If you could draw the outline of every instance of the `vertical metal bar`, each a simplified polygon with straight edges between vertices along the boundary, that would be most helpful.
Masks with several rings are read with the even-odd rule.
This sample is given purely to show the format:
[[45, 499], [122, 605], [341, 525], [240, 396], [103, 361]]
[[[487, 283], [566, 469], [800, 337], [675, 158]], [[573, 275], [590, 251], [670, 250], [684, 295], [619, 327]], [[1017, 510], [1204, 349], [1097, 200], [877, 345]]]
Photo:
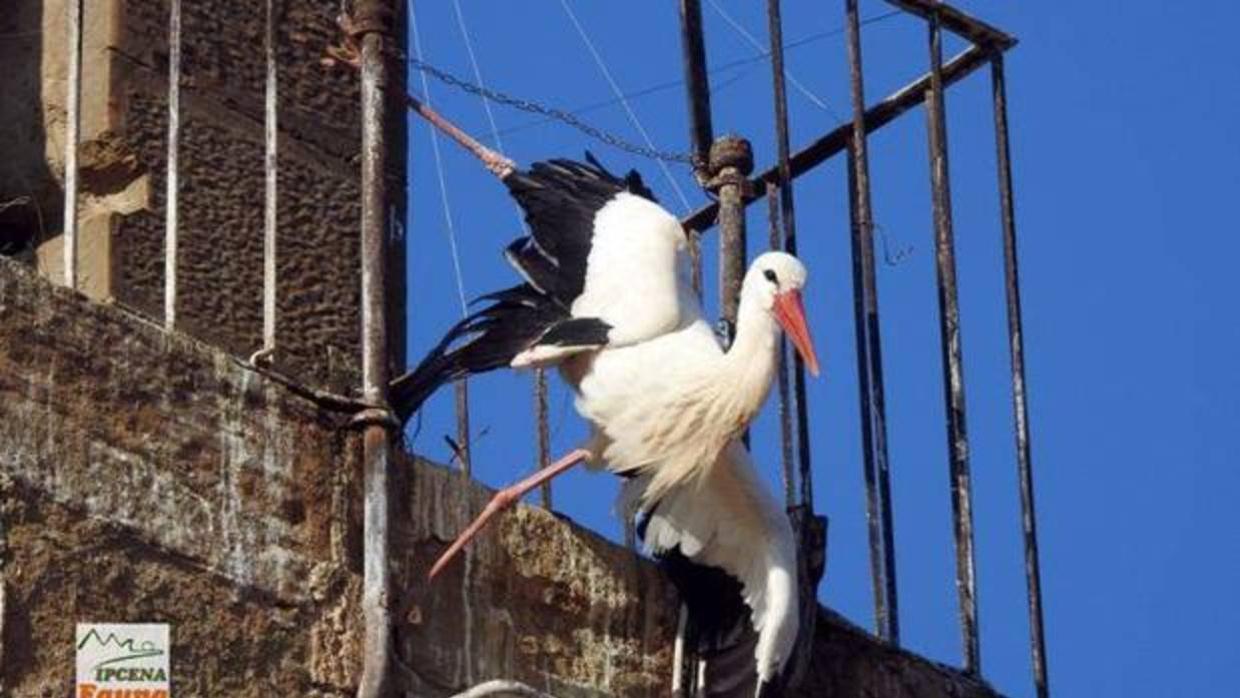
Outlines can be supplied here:
[[[385, 89], [391, 80], [384, 56], [389, 19], [381, 0], [358, 3], [358, 26], [365, 28], [361, 40], [361, 119], [362, 125], [361, 200], [361, 271], [363, 395], [367, 401], [387, 406], [388, 368], [386, 242], [385, 223], [388, 203]], [[390, 605], [391, 575], [390, 562], [392, 490], [390, 463], [393, 422], [376, 417], [365, 423], [363, 438], [364, 480], [363, 544], [364, 572], [362, 604], [365, 624], [363, 670], [359, 693], [360, 698], [385, 698], [394, 692], [392, 676], [393, 630]]]
[[275, 0], [266, 0], [266, 26], [265, 41], [266, 63], [265, 108], [265, 186], [264, 243], [263, 334], [263, 350], [270, 351], [276, 347], [276, 280], [278, 177], [278, 84], [277, 77]]
[[705, 51], [700, 0], [680, 0], [680, 10], [682, 45], [690, 122], [690, 132], [695, 168], [701, 171], [708, 163], [709, 151], [714, 138], [711, 117], [710, 94]]
[[[535, 371], [535, 394], [537, 429], [537, 444], [539, 468], [546, 468], [551, 463], [550, 450], [550, 440], [548, 410], [548, 385], [546, 375], [542, 368]], [[548, 509], [553, 507], [551, 483], [549, 481], [541, 484], [540, 491], [543, 506]]]
[[174, 329], [176, 322], [179, 187], [179, 161], [181, 54], [181, 0], [170, 0], [169, 45], [168, 120], [166, 189], [165, 206], [165, 271], [164, 324], [166, 329]]
[[458, 453], [462, 471], [467, 477], [472, 477], [472, 463], [471, 434], [469, 412], [468, 382], [467, 378], [460, 378], [454, 382], [454, 390], [456, 421], [456, 434]]
[[[740, 286], [743, 276], [746, 245], [743, 194], [747, 176], [752, 169], [752, 155], [748, 142], [736, 137], [724, 137], [715, 142], [711, 120], [709, 79], [707, 72], [700, 0], [681, 0], [680, 13], [683, 60], [695, 175], [701, 187], [716, 191], [719, 201], [720, 308], [729, 347], [734, 336]], [[697, 659], [693, 637], [697, 632], [687, 621], [687, 608], [681, 603], [681, 620], [677, 634], [677, 665], [673, 691], [675, 695], [696, 695]], [[703, 295], [703, 271], [700, 231], [686, 227], [685, 232], [688, 239], [692, 285], [700, 300]], [[632, 530], [632, 517], [626, 517], [626, 541], [636, 546], [636, 532]], [[686, 679], [682, 685], [679, 680], [683, 675]]]
[[1042, 602], [1031, 451], [1026, 394], [1022, 318], [1014, 209], [1003, 56], [997, 52], [992, 59], [992, 87], [994, 103], [999, 189], [1003, 235], [1007, 313], [1013, 394], [1014, 417], [1019, 476], [1031, 644], [1031, 659], [1037, 698], [1045, 698], [1049, 695], [1045, 648]]
[[688, 252], [691, 264], [691, 284], [699, 299], [701, 299], [703, 290], [701, 246], [701, 236], [698, 231], [690, 228], [686, 228], [685, 232], [688, 239]]
[[82, 0], [69, 0], [66, 9], [67, 13], [69, 58], [66, 103], [65, 171], [64, 178], [63, 250], [64, 284], [70, 288], [77, 288], [78, 232], [77, 208], [79, 167], [78, 162], [82, 53], [81, 27], [83, 11]]
[[726, 341], [729, 346], [735, 334], [740, 292], [745, 272], [746, 252], [745, 189], [748, 184], [747, 177], [754, 167], [750, 142], [735, 136], [722, 136], [713, 143], [710, 152], [711, 185], [715, 187], [720, 204], [718, 220], [720, 233], [719, 248], [719, 284], [720, 312], [725, 331]]
[[[790, 512], [798, 546], [797, 572], [798, 592], [801, 599], [798, 639], [789, 667], [790, 685], [797, 685], [811, 664], [812, 641], [817, 616], [815, 599], [822, 568], [816, 561], [822, 559], [825, 546], [825, 519], [814, 516], [812, 469], [804, 363], [799, 354], [793, 352], [793, 390], [796, 417], [800, 495], [799, 506]], [[774, 115], [778, 153], [778, 176], [775, 183], [779, 190], [782, 224], [782, 241], [784, 250], [795, 256], [797, 248], [782, 32], [780, 0], [767, 0], [767, 10], [774, 92]]]
[[857, 208], [858, 191], [854, 150], [851, 144], [847, 152], [848, 166], [847, 176], [851, 225], [852, 269], [854, 292], [854, 310], [862, 455], [870, 565], [876, 629], [878, 636], [890, 641], [885, 559], [882, 546], [881, 504], [878, 496], [877, 471], [874, 461], [874, 424], [872, 411], [869, 363], [869, 347], [865, 309], [864, 264], [862, 257], [861, 224]]
[[937, 280], [952, 500], [957, 564], [957, 586], [961, 623], [964, 670], [976, 674], [980, 669], [971, 487], [966, 419], [965, 394], [948, 165], [947, 141], [942, 79], [941, 29], [936, 13], [929, 18], [929, 41], [931, 68], [930, 88], [926, 96], [936, 252]]
[[[787, 104], [783, 56], [782, 25], [779, 0], [768, 0], [768, 25], [773, 73], [775, 119], [779, 161], [778, 185], [780, 192], [781, 209], [783, 226], [783, 248], [795, 256], [797, 248], [789, 141]], [[813, 511], [812, 477], [804, 363], [798, 353], [794, 358], [794, 388], [797, 423], [801, 503], [809, 512]]]
[[873, 234], [873, 216], [871, 203], [865, 118], [864, 78], [860, 37], [860, 20], [857, 0], [846, 0], [847, 47], [850, 65], [851, 96], [853, 105], [853, 129], [849, 157], [850, 207], [852, 226], [853, 263], [859, 385], [861, 393], [861, 413], [871, 551], [871, 563], [878, 634], [889, 642], [899, 645], [899, 623], [893, 516], [891, 499], [881, 342]]
[[[788, 378], [789, 366], [787, 340], [781, 333], [779, 341], [779, 361], [777, 379], [779, 401], [780, 455], [786, 507], [790, 509], [796, 505], [796, 484], [795, 463], [793, 454], [794, 442], [790, 404], [791, 398]], [[773, 185], [767, 188], [766, 196], [768, 208], [769, 246], [772, 250], [780, 249], [781, 243], [779, 212], [779, 186]]]
[[[690, 116], [690, 134], [695, 172], [700, 182], [705, 182], [708, 177], [710, 150], [714, 139], [711, 115], [709, 80], [707, 69], [700, 0], [681, 0], [680, 11], [682, 48], [688, 109]], [[685, 229], [688, 238], [694, 288], [700, 297], [702, 292], [702, 265], [700, 245], [700, 237], [695, 230]]]

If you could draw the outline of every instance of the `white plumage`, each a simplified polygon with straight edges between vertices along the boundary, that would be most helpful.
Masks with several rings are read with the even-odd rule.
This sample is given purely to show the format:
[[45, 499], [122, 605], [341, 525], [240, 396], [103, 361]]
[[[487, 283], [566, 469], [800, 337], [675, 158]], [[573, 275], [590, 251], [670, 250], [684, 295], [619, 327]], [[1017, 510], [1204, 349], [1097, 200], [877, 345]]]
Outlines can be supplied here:
[[577, 394], [576, 408], [594, 427], [588, 444], [499, 494], [431, 567], [432, 578], [493, 516], [535, 487], [583, 460], [629, 478], [622, 491], [621, 510], [646, 517], [646, 547], [656, 555], [674, 550], [696, 563], [720, 568], [740, 581], [756, 632], [755, 666], [760, 688], [784, 667], [796, 638], [798, 615], [794, 537], [785, 513], [763, 485], [740, 438], [767, 397], [778, 363], [778, 335], [782, 326], [814, 374], [818, 365], [800, 301], [806, 269], [792, 256], [773, 251], [755, 259], [742, 285], [735, 340], [724, 352], [689, 282], [685, 235], [677, 219], [655, 203], [635, 172], [620, 180], [597, 165], [555, 160], [507, 176], [504, 181], [526, 213], [532, 234], [511, 244], [505, 253], [526, 283], [487, 296], [493, 303], [458, 323], [415, 369], [396, 381], [392, 389], [400, 414], [407, 415], [438, 386], [453, 378], [501, 367], [557, 366]]
[[[786, 516], [759, 479], [750, 455], [739, 440], [768, 395], [778, 364], [778, 299], [798, 294], [806, 279], [805, 269], [794, 257], [781, 253], [767, 253], [755, 259], [743, 283], [735, 341], [725, 354], [695, 298], [684, 305], [686, 322], [677, 330], [631, 346], [576, 357], [564, 365], [564, 375], [577, 391], [576, 408], [596, 429], [585, 449], [592, 454], [591, 464], [636, 477], [625, 483], [620, 509], [627, 514], [643, 511], [650, 515], [645, 545], [656, 554], [680, 546], [680, 552], [695, 562], [720, 567], [741, 581], [759, 639], [756, 657], [760, 682], [769, 680], [789, 658], [797, 627], [794, 538]], [[811, 346], [802, 346], [813, 371], [818, 367]]]
[[[787, 515], [758, 478], [749, 452], [735, 440], [722, 452], [713, 467], [711, 475], [695, 487], [680, 487], [669, 492], [650, 516], [645, 533], [645, 546], [656, 555], [676, 548], [691, 561], [723, 569], [741, 581], [745, 603], [750, 609], [753, 626], [760, 636], [754, 653], [759, 683], [770, 681], [784, 666], [791, 655], [798, 630], [799, 611], [795, 541]], [[641, 481], [627, 482], [621, 494], [623, 501], [641, 494]]]
[[[653, 201], [627, 192], [621, 192], [599, 210], [594, 219], [590, 250], [587, 256], [582, 293], [571, 303], [570, 313], [573, 318], [597, 318], [611, 326], [607, 339], [607, 347], [622, 347], [649, 340], [680, 327], [692, 314], [696, 301], [691, 292], [686, 295], [679, 280], [683, 275], [678, 269], [686, 246], [685, 235], [678, 219]], [[560, 347], [536, 345], [515, 356], [510, 365], [515, 369], [556, 364], [569, 356], [594, 347]]]

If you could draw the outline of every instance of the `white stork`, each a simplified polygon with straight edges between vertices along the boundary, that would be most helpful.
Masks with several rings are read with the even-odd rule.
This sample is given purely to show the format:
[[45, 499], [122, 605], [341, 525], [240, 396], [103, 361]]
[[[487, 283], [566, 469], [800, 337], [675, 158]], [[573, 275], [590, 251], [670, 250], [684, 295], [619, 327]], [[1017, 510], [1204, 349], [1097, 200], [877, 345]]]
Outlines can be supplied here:
[[677, 219], [655, 203], [635, 172], [619, 180], [590, 159], [590, 165], [556, 159], [504, 177], [510, 191], [525, 211], [533, 234], [510, 245], [506, 254], [526, 283], [485, 297], [493, 303], [457, 324], [418, 367], [393, 383], [394, 404], [405, 418], [438, 386], [456, 377], [498, 368], [557, 365], [577, 394], [576, 408], [595, 428], [588, 442], [546, 468], [495, 495], [482, 514], [447, 549], [429, 573], [433, 577], [498, 513], [535, 487], [585, 460], [627, 478], [621, 497], [625, 513], [642, 515], [646, 547], [657, 555], [675, 551], [694, 562], [720, 568], [738, 580], [758, 638], [753, 656], [758, 687], [767, 685], [785, 665], [796, 638], [798, 611], [794, 538], [786, 514], [762, 484], [740, 438], [767, 397], [778, 363], [778, 336], [782, 327], [815, 375], [819, 369], [800, 300], [806, 269], [791, 255], [773, 251], [755, 259], [743, 282], [735, 341], [724, 353], [687, 280], [684, 233]]

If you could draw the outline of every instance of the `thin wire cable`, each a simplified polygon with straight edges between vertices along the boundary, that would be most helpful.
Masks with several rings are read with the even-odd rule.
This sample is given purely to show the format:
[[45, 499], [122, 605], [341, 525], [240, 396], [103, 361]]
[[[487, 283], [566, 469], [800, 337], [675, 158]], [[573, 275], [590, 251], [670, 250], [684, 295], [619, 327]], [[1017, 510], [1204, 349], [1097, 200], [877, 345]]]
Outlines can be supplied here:
[[530, 100], [511, 96], [494, 90], [482, 88], [434, 66], [410, 57], [407, 62], [411, 68], [427, 73], [444, 83], [462, 90], [511, 107], [520, 110], [553, 118], [586, 134], [590, 137], [615, 147], [647, 158], [692, 164], [692, 158], [689, 154], [657, 150], [636, 144], [583, 122], [571, 113]]
[[[730, 15], [714, 0], [707, 0], [711, 6], [727, 24], [731, 27], [748, 43], [760, 53], [754, 59], [766, 58], [771, 55], [771, 51], [764, 48], [762, 44], [736, 20]], [[838, 115], [832, 107], [805, 86], [792, 74], [791, 70], [785, 68], [785, 77], [800, 93], [816, 106], [832, 115], [838, 124], [844, 120]]]
[[[461, 269], [453, 219], [447, 188], [437, 130], [428, 123], [441, 198], [452, 262], [453, 264], [462, 317], [468, 316], [468, 303], [465, 296], [462, 270]], [[410, 2], [409, 7], [410, 26], [412, 31], [415, 54], [418, 60], [422, 60], [421, 40], [416, 18], [415, 3]], [[426, 73], [422, 73], [423, 98], [428, 106], [433, 106]]]
[[[708, 71], [709, 76], [729, 69], [746, 68], [710, 86], [709, 90], [712, 95], [717, 94], [725, 88], [738, 82], [751, 74], [751, 66], [737, 64], [726, 68], [722, 67], [714, 71]], [[684, 84], [683, 80], [659, 83], [651, 87], [626, 93], [625, 98], [636, 98], [667, 90]], [[528, 121], [503, 128], [497, 132], [501, 135], [506, 135], [553, 122], [559, 119], [549, 116], [544, 118]], [[581, 106], [568, 112], [574, 115], [579, 115], [594, 111], [618, 104], [621, 100], [612, 98]], [[754, 63], [762, 58], [747, 60], [746, 63]]]
[[[410, 58], [408, 62], [410, 68], [427, 73], [444, 83], [480, 97], [518, 110], [541, 115], [545, 118], [501, 129], [499, 133], [505, 135], [553, 121], [560, 121], [604, 143], [649, 159], [659, 159], [692, 165], [692, 157], [688, 154], [654, 150], [634, 144], [583, 122], [576, 115], [622, 102], [627, 99], [643, 96], [683, 85], [684, 80], [672, 80], [621, 95], [617, 97], [569, 110], [549, 107], [530, 100], [515, 97], [490, 89], [482, 88], [429, 64]], [[708, 75], [715, 75], [722, 72], [768, 59], [770, 55], [768, 50], [759, 55], [725, 63], [708, 71]], [[785, 44], [784, 49], [796, 48], [843, 33], [843, 27], [813, 34]], [[899, 10], [893, 10], [861, 20], [862, 27], [904, 14]], [[734, 78], [712, 87], [712, 93], [734, 82]]]
[[[469, 31], [460, 4], [460, 0], [453, 0], [453, 4], [456, 18], [471, 65], [476, 84], [482, 89], [486, 89], [480, 66], [475, 53]], [[478, 95], [482, 104], [489, 124], [494, 145], [499, 152], [505, 152], [499, 129], [491, 106], [491, 102], [482, 95]], [[521, 210], [514, 200], [512, 206], [519, 226], [528, 233], [527, 227]], [[423, 82], [425, 90], [425, 73], [423, 73]]]
[[[468, 305], [464, 290], [463, 274], [460, 263], [453, 218], [447, 188], [437, 130], [429, 121], [427, 126], [430, 131], [433, 155], [436, 168], [444, 216], [460, 305], [462, 317], [468, 316]], [[454, 382], [455, 407], [457, 427], [457, 440], [459, 444], [461, 468], [468, 478], [472, 475], [471, 440], [469, 418], [468, 387], [467, 378], [461, 378]], [[414, 3], [410, 1], [409, 6], [410, 25], [412, 32], [417, 60], [422, 61], [420, 35], [417, 25]], [[432, 106], [429, 84], [426, 74], [422, 73], [424, 99], [428, 107]]]
[[[745, 58], [729, 61], [707, 71], [707, 76], [713, 76], [741, 67], [745, 67], [761, 61], [769, 60], [771, 53], [769, 49], [762, 49], [761, 53]], [[845, 27], [841, 26], [834, 29], [809, 35], [784, 44], [785, 51], [845, 33]], [[660, 83], [625, 94], [624, 97], [632, 99], [685, 85], [683, 78]], [[581, 114], [619, 103], [621, 99], [614, 98], [586, 105], [569, 111], [570, 114]], [[900, 10], [893, 10], [861, 20], [861, 26], [868, 26], [905, 13]], [[501, 134], [507, 134], [553, 121], [554, 116], [542, 119], [501, 129]], [[712, 94], [740, 77], [736, 76], [722, 82], [717, 86], [712, 86]]]
[[[539, 468], [545, 468], [550, 462], [550, 429], [548, 423], [548, 384], [545, 370], [540, 368], [535, 371], [533, 391], [536, 417], [536, 446]], [[459, 0], [453, 0], [455, 15], [470, 61], [476, 84], [482, 90], [487, 90]], [[505, 150], [493, 112], [490, 101], [480, 92], [479, 97], [487, 117], [495, 147], [501, 152]], [[543, 506], [549, 510], [552, 506], [552, 482], [544, 482], [540, 489]], [[528, 236], [529, 232], [522, 210], [515, 201], [510, 199], [519, 226]], [[423, 72], [424, 86], [426, 78]]]
[[[647, 145], [652, 150], [656, 149], [653, 142], [615, 80], [598, 51], [566, 0], [561, 0], [561, 4], [593, 58], [615, 94], [620, 100], [630, 120]], [[658, 164], [668, 182], [677, 195], [686, 211], [692, 209], [686, 196], [663, 160], [657, 160]]]

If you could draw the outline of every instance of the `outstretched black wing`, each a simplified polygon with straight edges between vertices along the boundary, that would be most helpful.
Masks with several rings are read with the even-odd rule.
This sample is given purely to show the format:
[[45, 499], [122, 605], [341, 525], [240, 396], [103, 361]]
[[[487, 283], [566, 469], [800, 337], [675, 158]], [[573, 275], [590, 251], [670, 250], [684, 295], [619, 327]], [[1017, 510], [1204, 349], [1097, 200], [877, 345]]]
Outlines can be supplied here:
[[506, 256], [530, 283], [567, 309], [584, 288], [588, 260], [595, 232], [594, 225], [597, 213], [621, 193], [629, 193], [654, 201], [653, 193], [644, 185], [637, 171], [630, 171], [622, 180], [605, 169], [587, 152], [585, 163], [562, 159], [536, 163], [526, 172], [514, 172], [503, 181], [524, 212], [532, 235], [519, 239], [509, 246]]
[[463, 376], [509, 366], [517, 355], [535, 346], [564, 347], [594, 347], [606, 344], [610, 325], [595, 317], [570, 317], [572, 303], [583, 291], [597, 212], [624, 192], [653, 200], [653, 195], [634, 170], [622, 179], [610, 173], [587, 152], [585, 163], [559, 159], [534, 164], [528, 171], [515, 171], [503, 180], [525, 213], [532, 235], [515, 240], [505, 251], [506, 258], [521, 274], [527, 283], [481, 297], [490, 304], [457, 323], [414, 369], [397, 378], [391, 385], [391, 399], [398, 416], [405, 421], [437, 387]]

